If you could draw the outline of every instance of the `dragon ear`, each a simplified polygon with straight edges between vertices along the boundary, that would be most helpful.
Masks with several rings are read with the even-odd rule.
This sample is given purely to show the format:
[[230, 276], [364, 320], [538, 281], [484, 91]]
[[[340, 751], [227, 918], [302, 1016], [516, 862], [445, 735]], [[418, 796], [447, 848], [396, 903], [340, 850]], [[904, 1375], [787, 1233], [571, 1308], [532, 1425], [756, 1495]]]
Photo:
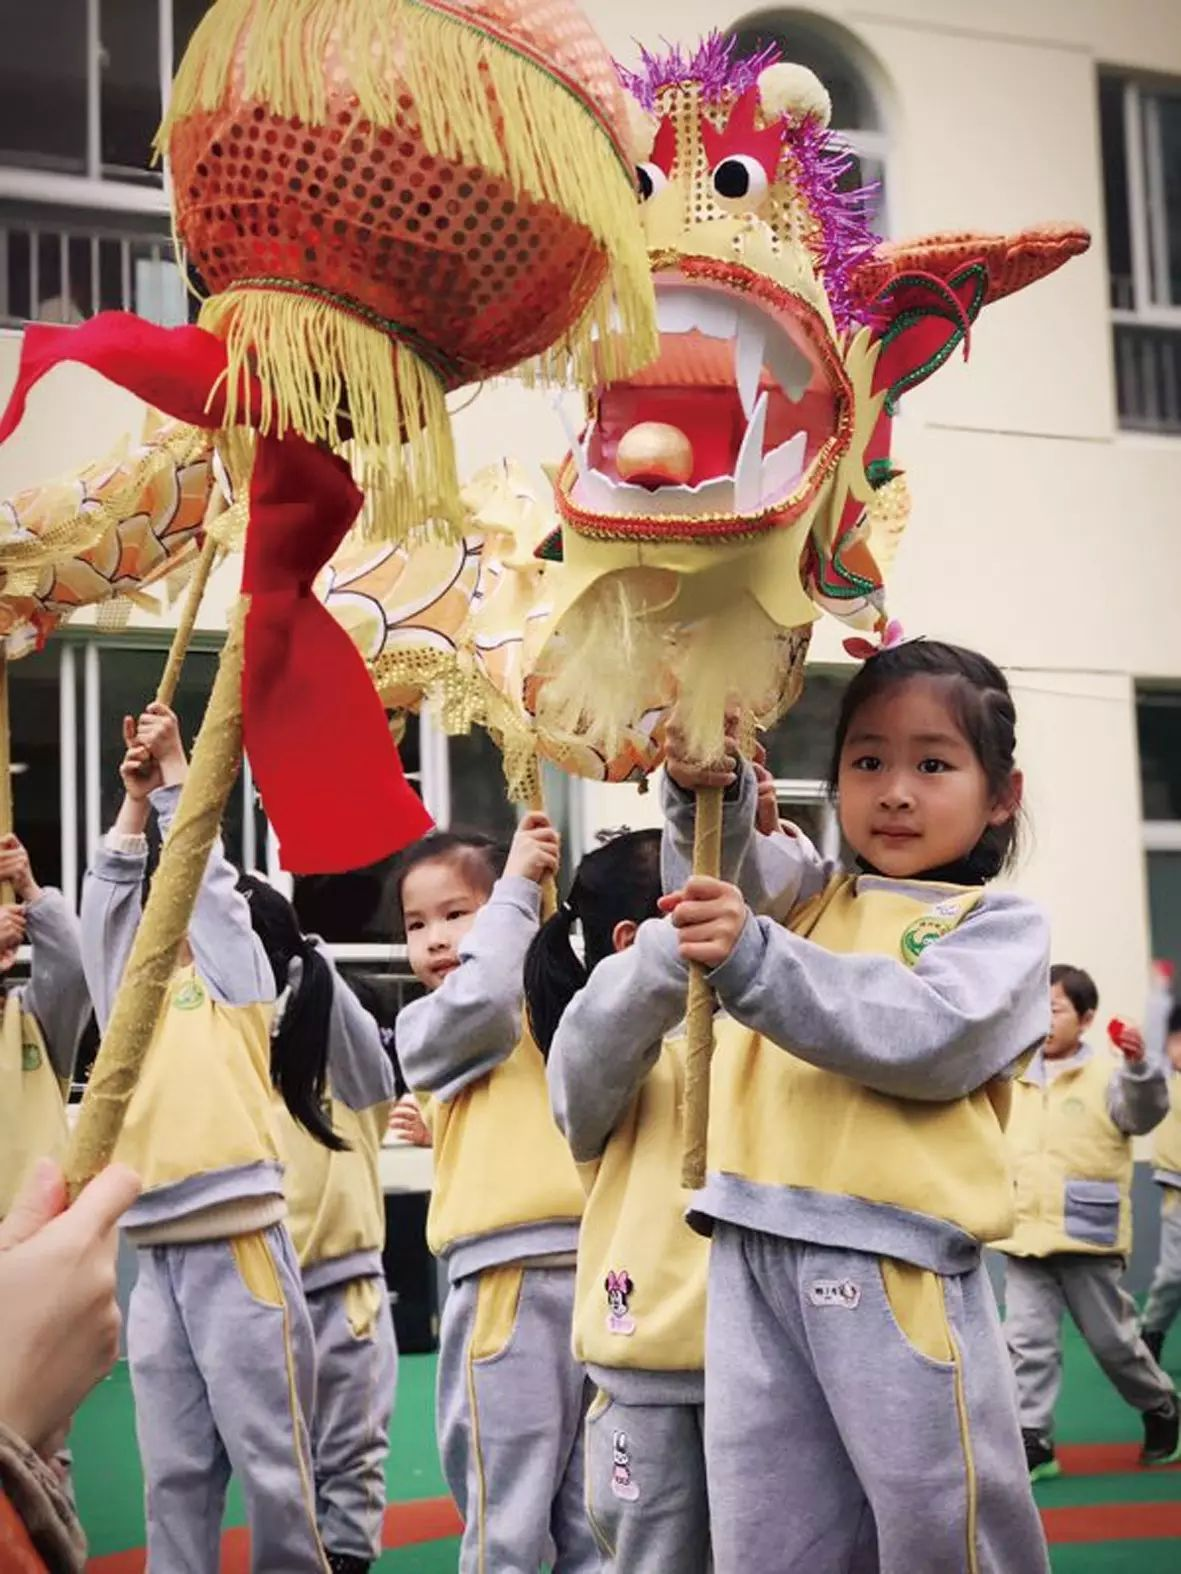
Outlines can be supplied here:
[[857, 317], [873, 325], [883, 346], [875, 371], [874, 392], [886, 389], [886, 410], [892, 414], [899, 398], [942, 366], [962, 343], [967, 354], [971, 325], [985, 306], [1043, 278], [1089, 247], [1090, 234], [1080, 226], [1048, 225], [1006, 236], [939, 234], [908, 243], [883, 244], [856, 264], [849, 275]]
[[767, 122], [786, 117], [797, 123], [813, 118], [826, 128], [831, 121], [831, 99], [825, 87], [811, 70], [799, 64], [777, 63], [766, 68], [758, 77], [757, 85], [761, 109]]

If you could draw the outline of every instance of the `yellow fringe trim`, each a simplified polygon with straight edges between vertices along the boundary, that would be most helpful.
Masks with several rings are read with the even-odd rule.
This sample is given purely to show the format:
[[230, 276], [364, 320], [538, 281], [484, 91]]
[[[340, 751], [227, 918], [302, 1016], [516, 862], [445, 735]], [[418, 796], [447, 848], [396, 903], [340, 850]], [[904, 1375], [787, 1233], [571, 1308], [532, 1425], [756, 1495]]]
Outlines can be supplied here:
[[480, 672], [466, 652], [395, 648], [370, 663], [370, 672], [379, 695], [393, 689], [410, 688], [430, 697], [437, 707], [437, 719], [447, 736], [466, 735], [477, 725], [487, 731], [501, 750], [507, 796], [514, 802], [529, 804], [540, 785], [537, 743], [530, 719], [516, 710], [506, 697]]
[[579, 97], [555, 76], [471, 24], [433, 8], [427, 0], [217, 0], [198, 27], [181, 64], [155, 146], [163, 154], [174, 126], [192, 113], [218, 109], [234, 82], [245, 99], [267, 103], [277, 114], [322, 124], [330, 107], [324, 60], [335, 53], [348, 76], [358, 115], [383, 128], [405, 124], [398, 97], [409, 90], [427, 150], [505, 177], [515, 188], [562, 210], [587, 229], [607, 254], [608, 274], [579, 321], [531, 366], [528, 376], [561, 381], [573, 377], [586, 386], [638, 370], [658, 354], [654, 293], [632, 170], [603, 124]]
[[408, 348], [331, 303], [278, 289], [235, 287], [205, 302], [199, 324], [224, 339], [228, 349], [225, 426], [233, 427], [247, 418], [238, 398], [243, 373], [256, 375], [262, 388], [261, 431], [295, 430], [308, 439], [340, 448], [337, 413], [346, 408], [354, 435], [349, 445], [354, 476], [361, 489], [372, 497], [370, 517], [379, 520], [382, 534], [392, 540], [418, 530], [449, 537], [460, 532], [463, 523], [454, 450], [442, 385], [436, 373]]

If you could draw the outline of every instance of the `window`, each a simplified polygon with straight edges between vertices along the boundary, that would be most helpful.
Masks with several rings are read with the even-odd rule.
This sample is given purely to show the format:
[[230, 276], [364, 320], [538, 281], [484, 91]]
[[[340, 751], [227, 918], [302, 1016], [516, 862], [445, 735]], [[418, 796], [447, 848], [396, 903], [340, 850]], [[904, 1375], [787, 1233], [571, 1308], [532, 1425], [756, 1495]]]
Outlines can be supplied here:
[[1110, 291], [1119, 423], [1124, 429], [1181, 434], [1181, 83], [1146, 82], [1105, 73], [1100, 79], [1099, 97]]
[[829, 93], [833, 104], [832, 128], [843, 136], [855, 156], [845, 181], [849, 188], [870, 184], [877, 188], [869, 213], [871, 224], [880, 233], [886, 233], [886, 166], [888, 141], [880, 99], [871, 84], [869, 54], [851, 33], [830, 19], [805, 10], [777, 8], [750, 13], [727, 30], [737, 40], [740, 56], [752, 55], [769, 44], [776, 44], [785, 60], [808, 67], [821, 79]]
[[1147, 689], [1140, 691], [1137, 707], [1145, 845], [1147, 866], [1152, 954], [1172, 961], [1181, 973], [1181, 691]]
[[837, 809], [829, 794], [827, 782], [832, 745], [841, 698], [849, 676], [820, 669], [808, 669], [801, 698], [783, 720], [764, 736], [768, 768], [774, 777], [781, 816], [799, 826], [824, 856], [834, 859], [844, 856]]
[[32, 4], [6, 7], [4, 48], [0, 55], [0, 324], [32, 320], [75, 323], [103, 309], [129, 309], [164, 325], [185, 322], [191, 308], [174, 261], [162, 169], [152, 162], [151, 146], [174, 67], [206, 7], [208, 0], [36, 0]]

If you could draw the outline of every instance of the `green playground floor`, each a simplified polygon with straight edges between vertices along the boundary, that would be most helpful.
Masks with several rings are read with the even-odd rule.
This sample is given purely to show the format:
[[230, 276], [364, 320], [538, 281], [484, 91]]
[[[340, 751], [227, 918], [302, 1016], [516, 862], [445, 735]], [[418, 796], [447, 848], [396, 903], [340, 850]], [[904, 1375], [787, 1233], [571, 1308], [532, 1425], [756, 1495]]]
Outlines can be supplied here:
[[[1065, 1469], [1062, 1478], [1036, 1488], [1051, 1542], [1054, 1574], [1176, 1574], [1181, 1568], [1181, 1466], [1155, 1473], [1136, 1470], [1133, 1456], [1140, 1437], [1139, 1419], [1115, 1395], [1072, 1327], [1066, 1335], [1066, 1375], [1057, 1429]], [[78, 1418], [73, 1438], [78, 1503], [90, 1539], [93, 1574], [135, 1574], [142, 1566], [143, 1531], [142, 1488], [127, 1370], [122, 1363], [89, 1399]], [[458, 1542], [449, 1531], [449, 1513], [440, 1501], [446, 1494], [434, 1440], [433, 1409], [434, 1357], [403, 1357], [387, 1477], [389, 1503], [403, 1506], [390, 1515], [386, 1539], [416, 1537], [415, 1543], [387, 1549], [376, 1566], [381, 1574], [454, 1574]], [[228, 1537], [224, 1574], [244, 1569], [240, 1537]], [[1181, 1384], [1181, 1331], [1177, 1329], [1167, 1356], [1173, 1375]], [[243, 1525], [241, 1497], [232, 1487], [226, 1527]]]

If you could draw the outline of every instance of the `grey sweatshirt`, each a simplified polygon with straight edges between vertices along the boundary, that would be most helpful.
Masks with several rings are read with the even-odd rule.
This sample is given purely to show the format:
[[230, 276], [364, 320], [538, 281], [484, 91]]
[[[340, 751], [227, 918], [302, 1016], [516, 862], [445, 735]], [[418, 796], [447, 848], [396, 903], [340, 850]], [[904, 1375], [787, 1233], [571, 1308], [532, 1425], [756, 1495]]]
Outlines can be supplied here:
[[[940, 1103], [965, 1097], [998, 1076], [1011, 1075], [1018, 1059], [1044, 1041], [1049, 1025], [1049, 924], [1040, 907], [1015, 894], [986, 890], [977, 905], [955, 929], [924, 951], [913, 969], [883, 955], [833, 953], [752, 912], [730, 957], [708, 976], [721, 1006], [735, 1019], [805, 1061], [894, 1098]], [[960, 1271], [977, 1261], [980, 1244], [947, 1221], [850, 1197], [766, 1187], [738, 1176], [711, 1172], [693, 1207], [694, 1219], [717, 1219], [778, 1235], [899, 1257], [944, 1272]], [[825, 887], [829, 872], [805, 838], [755, 838], [749, 768], [739, 798], [725, 809], [725, 877], [738, 873], [758, 905], [780, 912], [785, 898], [767, 882], [776, 859], [793, 907]], [[665, 838], [666, 866], [675, 874], [692, 842], [692, 799], [673, 789], [666, 801], [671, 816]], [[950, 889], [931, 882], [899, 882], [865, 874], [857, 880], [857, 895], [879, 889], [908, 891], [936, 904]], [[729, 822], [747, 814], [745, 843]], [[751, 839], [776, 846], [751, 848]]]
[[59, 890], [44, 887], [39, 898], [25, 907], [28, 941], [32, 950], [30, 982], [15, 989], [22, 1010], [36, 1019], [56, 1075], [64, 1081], [72, 1077], [78, 1046], [92, 1009], [83, 964], [78, 918]]
[[[219, 840], [213, 845], [187, 933], [196, 969], [214, 1000], [231, 1007], [273, 1003], [276, 993], [272, 968], [250, 921], [248, 903], [236, 889], [237, 874]], [[84, 884], [81, 908], [82, 960], [101, 1031], [105, 1031], [142, 914], [142, 892], [147, 860], [146, 838], [133, 838], [135, 845], [122, 852], [100, 844]], [[276, 1199], [276, 1218], [284, 1213], [281, 1164], [262, 1158], [258, 1163], [194, 1176], [144, 1193], [123, 1218], [122, 1225], [146, 1243], [154, 1229], [186, 1216], [255, 1199]], [[150, 795], [162, 835], [166, 835], [175, 815], [181, 788], [164, 786]]]
[[[525, 877], [503, 875], [458, 948], [460, 965], [444, 979], [442, 986], [401, 1009], [394, 1028], [397, 1053], [408, 1087], [447, 1103], [493, 1071], [514, 1053], [522, 1037], [523, 959], [539, 926], [540, 887]], [[570, 1220], [550, 1220], [454, 1242], [445, 1254], [451, 1282], [498, 1264], [575, 1253], [577, 1246], [578, 1224]], [[464, 1183], [478, 1188], [488, 1180], [475, 1173]], [[544, 1101], [546, 1088], [541, 1084], [537, 1095]]]
[[[664, 1038], [676, 1029], [684, 1015], [688, 968], [666, 943], [667, 921], [651, 919], [640, 926], [633, 946], [600, 962], [564, 1012], [550, 1050], [547, 1072], [552, 1111], [578, 1163], [599, 1158], [660, 1056]], [[699, 1370], [677, 1371], [598, 1366], [592, 1363], [586, 1369], [596, 1385], [625, 1404], [700, 1404], [704, 1402], [704, 1372]], [[680, 1214], [682, 1194], [677, 1169], [669, 1168], [669, 1209]]]

